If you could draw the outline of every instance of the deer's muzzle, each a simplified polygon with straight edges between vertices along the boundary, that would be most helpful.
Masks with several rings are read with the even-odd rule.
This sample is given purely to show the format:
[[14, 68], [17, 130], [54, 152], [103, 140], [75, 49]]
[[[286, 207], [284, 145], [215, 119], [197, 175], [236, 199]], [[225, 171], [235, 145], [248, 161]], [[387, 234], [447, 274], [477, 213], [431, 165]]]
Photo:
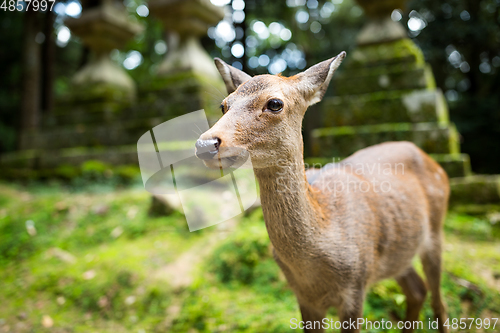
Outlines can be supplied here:
[[204, 140], [200, 139], [197, 140], [195, 145], [196, 149], [195, 153], [197, 157], [203, 160], [209, 160], [213, 158], [219, 151], [220, 143], [220, 139], [218, 138], [213, 139]]

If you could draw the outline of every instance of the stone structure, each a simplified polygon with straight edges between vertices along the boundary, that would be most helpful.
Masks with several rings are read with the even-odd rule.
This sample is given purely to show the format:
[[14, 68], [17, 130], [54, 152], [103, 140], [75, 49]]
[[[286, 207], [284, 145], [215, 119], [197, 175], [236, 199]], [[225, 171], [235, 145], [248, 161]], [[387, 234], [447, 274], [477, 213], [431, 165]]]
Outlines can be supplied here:
[[84, 44], [89, 47], [91, 53], [89, 62], [75, 74], [72, 81], [80, 99], [99, 98], [119, 100], [133, 100], [136, 95], [136, 87], [134, 82], [124, 70], [110, 59], [110, 52], [114, 49], [120, 49], [132, 38], [143, 30], [142, 26], [128, 19], [128, 15], [122, 3], [112, 0], [103, 0], [99, 6], [89, 8], [83, 11], [81, 17], [77, 19], [73, 18], [66, 19], [65, 23], [76, 36], [80, 37]]
[[[57, 101], [53, 114], [43, 116], [40, 130], [21, 133], [21, 151], [0, 155], [1, 176], [8, 179], [13, 177], [34, 178], [59, 176], [66, 177], [83, 163], [94, 160], [116, 165], [130, 164], [137, 166], [136, 142], [141, 135], [155, 126], [176, 116], [204, 108], [212, 122], [220, 116], [219, 105], [225, 94], [224, 85], [210, 58], [201, 47], [198, 39], [210, 25], [215, 25], [222, 16], [222, 10], [210, 4], [209, 0], [154, 0], [150, 3], [151, 13], [161, 19], [167, 31], [169, 51], [159, 68], [157, 77], [136, 85], [121, 68], [110, 61], [109, 50], [120, 46], [141, 28], [128, 22], [120, 3], [104, 0], [100, 6], [84, 9], [81, 17], [66, 23], [93, 51], [93, 59], [73, 78], [78, 87], [71, 95]], [[332, 157], [341, 158], [369, 145], [392, 140], [411, 140], [433, 156], [446, 170], [451, 177], [452, 200], [461, 203], [500, 203], [500, 176], [470, 176], [469, 156], [460, 153], [457, 130], [449, 121], [447, 105], [441, 92], [436, 88], [431, 70], [424, 60], [421, 50], [407, 37], [403, 27], [389, 18], [392, 9], [404, 6], [404, 0], [357, 0], [370, 17], [357, 38], [358, 45], [335, 76], [336, 97], [327, 98], [317, 106], [320, 116], [315, 116], [309, 144], [307, 163], [327, 163], [332, 161]]]
[[431, 68], [425, 61], [422, 52], [406, 35], [400, 23], [392, 21], [390, 17], [393, 8], [399, 8], [404, 4], [405, 0], [387, 0], [379, 1], [357, 0], [370, 17], [358, 37], [358, 45], [354, 51], [349, 54], [339, 73], [334, 78], [336, 96], [325, 99], [320, 107], [321, 115], [317, 121], [325, 127], [316, 129], [311, 132], [311, 155], [316, 158], [309, 161], [322, 161], [317, 157], [332, 157], [343, 158], [362, 148], [382, 142], [396, 140], [407, 140], [413, 142], [430, 154], [442, 165], [451, 177], [461, 177], [470, 174], [470, 165], [468, 155], [460, 153], [459, 135], [453, 124], [449, 122], [447, 104], [440, 90], [436, 88]]
[[[219, 105], [225, 94], [224, 84], [208, 55], [201, 47], [198, 40], [211, 24], [215, 25], [221, 17], [221, 12], [208, 1], [177, 1], [165, 0], [158, 6], [175, 15], [176, 21], [184, 23], [184, 28], [169, 26], [183, 36], [181, 46], [176, 48], [170, 44], [161, 74], [146, 81], [135, 84], [121, 67], [111, 62], [108, 56], [108, 49], [120, 46], [139, 29], [136, 25], [130, 25], [120, 8], [113, 0], [105, 0], [100, 6], [84, 9], [80, 18], [69, 21], [68, 26], [93, 50], [95, 57], [84, 69], [75, 75], [74, 82], [82, 88], [74, 89], [72, 93], [57, 101], [53, 114], [43, 116], [40, 129], [21, 133], [21, 151], [0, 155], [0, 166], [3, 171], [3, 177], [38, 177], [66, 176], [68, 169], [75, 168], [88, 161], [95, 160], [114, 165], [137, 165], [137, 140], [147, 131], [153, 127], [177, 116], [204, 108], [213, 123], [220, 115]], [[187, 59], [187, 66], [177, 65], [173, 59]], [[185, 31], [190, 25], [195, 32], [189, 33]], [[137, 95], [131, 100], [130, 95]], [[203, 69], [197, 66], [203, 64]]]
[[158, 76], [167, 76], [173, 73], [180, 72], [191, 72], [214, 81], [220, 80], [220, 76], [214, 65], [213, 60], [202, 47], [199, 39], [206, 34], [208, 28], [215, 25], [224, 18], [224, 11], [222, 7], [217, 7], [211, 4], [209, 0], [153, 0], [148, 3], [152, 14], [157, 17], [162, 23], [166, 31], [167, 39], [167, 44], [170, 50], [161, 64], [158, 69]]

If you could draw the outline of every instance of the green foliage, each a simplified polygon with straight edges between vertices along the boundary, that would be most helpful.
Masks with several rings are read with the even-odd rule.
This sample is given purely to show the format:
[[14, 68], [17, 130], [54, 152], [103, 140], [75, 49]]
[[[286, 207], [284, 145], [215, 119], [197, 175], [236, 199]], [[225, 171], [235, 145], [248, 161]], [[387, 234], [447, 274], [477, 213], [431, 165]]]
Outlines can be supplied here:
[[82, 164], [81, 169], [84, 175], [87, 175], [91, 177], [94, 176], [98, 176], [102, 175], [108, 170], [108, 166], [104, 163], [100, 161], [96, 160], [89, 160], [87, 161], [86, 161]]
[[75, 178], [79, 176], [80, 172], [79, 168], [75, 166], [67, 164], [63, 164], [61, 165], [60, 165], [55, 169], [54, 174], [58, 177], [65, 179], [71, 179]]
[[232, 281], [237, 281], [246, 284], [254, 283], [256, 279], [262, 279], [262, 274], [266, 275], [266, 267], [258, 267], [263, 260], [270, 259], [270, 243], [266, 231], [265, 226], [254, 223], [255, 224], [246, 225], [228, 238], [213, 253], [210, 267], [216, 274], [219, 280], [224, 283]]
[[[119, 236], [133, 239], [142, 236], [167, 224], [180, 235], [188, 235], [188, 229], [178, 212], [168, 217], [149, 218], [147, 212], [149, 197], [146, 191], [124, 197], [102, 200], [107, 194], [100, 194], [101, 201], [94, 201], [89, 195], [79, 194], [69, 199], [61, 197], [61, 193], [45, 195], [35, 201], [27, 193], [0, 191], [0, 202], [10, 203], [9, 209], [4, 215], [0, 215], [0, 263], [10, 260], [22, 260], [51, 247], [57, 247], [73, 251], [84, 246], [92, 246], [105, 243], [114, 239], [111, 235], [113, 230], [119, 228]], [[27, 233], [26, 224], [28, 220], [33, 221], [37, 235], [31, 236]], [[19, 201], [13, 199], [19, 196], [26, 199]], [[66, 228], [71, 231], [65, 233]], [[137, 205], [142, 202], [142, 207]], [[59, 191], [65, 191], [59, 187]]]
[[[33, 331], [45, 331], [40, 323], [43, 315], [50, 315], [54, 320], [54, 330], [114, 332], [135, 332], [140, 331], [185, 333], [194, 330], [204, 333], [221, 332], [289, 332], [290, 318], [300, 318], [297, 301], [272, 257], [261, 209], [241, 220], [234, 230], [220, 232], [217, 228], [207, 228], [202, 232], [190, 233], [182, 216], [178, 213], [163, 218], [149, 218], [146, 212], [151, 198], [146, 192], [132, 189], [102, 192], [69, 192], [58, 186], [39, 185], [35, 187], [8, 186], [1, 184], [0, 192], [0, 315], [10, 327], [16, 327], [19, 313], [28, 312], [24, 323]], [[491, 206], [483, 212], [471, 216], [463, 213], [473, 208], [458, 206], [449, 215], [444, 227], [446, 235], [442, 289], [451, 318], [500, 316], [500, 297], [495, 283], [485, 277], [500, 276], [500, 254], [497, 248], [498, 228], [493, 222], [499, 207]], [[370, 320], [403, 320], [405, 311], [405, 298], [395, 280], [385, 280], [371, 287], [365, 303], [364, 316]], [[194, 281], [187, 286], [173, 288], [168, 273], [183, 274], [180, 264], [191, 267]], [[420, 317], [426, 325], [432, 314], [429, 294]], [[25, 220], [33, 220], [37, 235], [29, 236]], [[202, 261], [190, 263], [191, 251], [197, 255], [207, 253]], [[198, 244], [213, 244], [212, 238], [220, 239], [221, 234], [225, 236], [219, 244], [204, 246], [202, 253]], [[88, 170], [102, 169], [102, 165], [90, 164]], [[328, 317], [338, 321], [337, 313], [332, 310]], [[416, 261], [417, 271], [423, 276], [420, 264]]]
[[450, 213], [450, 217], [446, 220], [445, 229], [448, 231], [470, 240], [485, 241], [494, 241], [500, 239], [500, 225], [492, 223], [483, 217], [479, 217], [471, 218], [471, 216], [460, 214]]
[[[154, 327], [159, 324], [173, 296], [168, 283], [160, 273], [150, 277], [151, 272], [169, 264], [182, 251], [201, 236], [197, 234], [189, 234], [184, 218], [177, 212], [166, 218], [149, 218], [147, 212], [150, 196], [144, 191], [136, 191], [93, 193], [71, 193], [58, 186], [16, 187], [1, 184], [0, 189], [0, 270], [0, 318], [6, 318], [8, 322], [15, 319], [17, 314], [31, 306], [31, 299], [43, 305], [30, 312], [28, 320], [34, 331], [43, 331], [40, 320], [42, 314], [50, 314], [58, 326], [67, 326], [79, 331], [94, 330], [93, 321], [115, 322], [126, 327]], [[32, 220], [37, 233], [30, 235], [27, 231], [25, 220]], [[97, 164], [89, 165], [86, 170], [102, 169]], [[84, 315], [91, 319], [82, 319]], [[57, 313], [63, 314], [59, 319]]]
[[75, 191], [104, 188], [109, 188], [113, 189], [122, 186], [141, 182], [139, 165], [120, 165], [116, 166], [97, 160], [88, 160], [79, 165], [62, 164], [52, 169], [22, 169], [20, 170], [9, 168], [6, 173], [0, 175], [2, 179], [14, 179], [21, 183], [40, 184], [42, 187], [45, 182], [51, 183], [58, 182], [70, 188]]
[[188, 292], [185, 298], [179, 315], [174, 321], [170, 332], [181, 333], [194, 329], [202, 333], [223, 332], [243, 332], [247, 333], [260, 332], [269, 332], [274, 333], [290, 331], [289, 322], [290, 318], [301, 318], [294, 295], [291, 291], [283, 292], [280, 299], [259, 290], [250, 289], [244, 286], [237, 288], [229, 289], [222, 285], [211, 287], [205, 283]]

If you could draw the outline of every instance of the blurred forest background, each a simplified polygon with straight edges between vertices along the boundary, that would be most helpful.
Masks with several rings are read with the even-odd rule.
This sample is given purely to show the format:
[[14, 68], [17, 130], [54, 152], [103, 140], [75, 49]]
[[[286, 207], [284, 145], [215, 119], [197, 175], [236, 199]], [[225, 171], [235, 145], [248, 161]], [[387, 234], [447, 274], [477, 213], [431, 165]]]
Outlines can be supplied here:
[[[190, 233], [181, 209], [160, 204], [145, 190], [136, 165], [118, 169], [96, 160], [85, 160], [76, 174], [64, 168], [65, 181], [46, 177], [41, 181], [16, 182], [9, 179], [0, 179], [0, 332], [86, 332], [176, 332], [180, 333], [249, 332], [290, 332], [290, 318], [301, 318], [294, 295], [272, 257], [270, 244], [260, 207], [228, 222]], [[405, 11], [395, 10], [390, 18], [401, 22], [414, 42], [420, 46], [449, 105], [451, 120], [455, 122], [461, 135], [462, 152], [470, 154], [473, 171], [477, 173], [500, 173], [500, 40], [500, 0], [411, 0]], [[352, 0], [210, 0], [214, 4], [225, 8], [225, 18], [209, 30], [201, 42], [211, 57], [219, 57], [251, 74], [270, 73], [294, 74], [343, 50], [354, 50], [357, 35], [366, 19], [361, 8]], [[72, 92], [71, 77], [89, 61], [90, 52], [65, 24], [65, 18], [79, 17], [86, 6], [95, 6], [96, 0], [56, 2], [53, 12], [0, 12], [0, 154], [18, 149], [20, 132], [39, 127], [40, 115], [51, 115], [59, 101]], [[442, 287], [450, 318], [479, 318], [482, 324], [468, 322], [467, 332], [493, 332], [494, 318], [500, 318], [500, 206], [497, 201], [484, 205], [472, 204], [485, 185], [480, 183], [479, 191], [469, 191], [466, 186], [464, 199], [451, 207], [446, 221]], [[169, 50], [161, 23], [150, 15], [148, 3], [141, 0], [125, 0], [128, 16], [146, 28], [122, 49], [111, 51], [112, 60], [127, 71], [139, 88], [149, 83]], [[403, 320], [405, 313], [405, 297], [394, 279], [373, 285], [367, 296], [363, 316], [369, 320]], [[428, 298], [419, 317], [427, 328], [432, 314]], [[73, 125], [79, 121], [71, 107], [64, 119]], [[174, 104], [190, 95], [166, 96]], [[136, 156], [136, 137], [132, 135], [132, 155]], [[68, 140], [73, 137], [74, 126], [69, 126]], [[496, 180], [491, 182], [494, 194], [498, 193]], [[97, 123], [107, 131], [111, 123]], [[327, 317], [339, 320], [334, 310]], [[417, 271], [422, 272], [421, 264], [415, 262]], [[138, 111], [155, 113], [158, 109]]]
[[[500, 155], [497, 151], [500, 143], [500, 0], [410, 0], [406, 12], [394, 11], [392, 18], [401, 21], [408, 29], [410, 37], [422, 48], [427, 62], [431, 63], [437, 84], [443, 91], [449, 104], [451, 120], [455, 122], [461, 135], [462, 151], [470, 155], [473, 171], [479, 173], [500, 173]], [[345, 50], [352, 50], [355, 45], [355, 37], [364, 19], [362, 10], [350, 0], [334, 0], [328, 1], [306, 0], [269, 1], [211, 0], [215, 5], [226, 6], [226, 16], [216, 27], [211, 28], [202, 42], [212, 57], [218, 56], [251, 74], [283, 72], [287, 76]], [[37, 103], [40, 113], [50, 113], [57, 98], [69, 92], [71, 76], [88, 61], [89, 52], [64, 24], [64, 18], [69, 16], [78, 17], [87, 3], [71, 0], [58, 2], [53, 12], [31, 13], [0, 11], [1, 36], [0, 65], [0, 153], [15, 150], [20, 129], [37, 125], [28, 123], [30, 116], [23, 111], [28, 103]], [[114, 61], [124, 66], [139, 86], [148, 79], [168, 49], [163, 37], [163, 31], [159, 22], [149, 16], [148, 4], [137, 0], [127, 0], [125, 3], [131, 17], [145, 25], [146, 29], [122, 50], [115, 50], [112, 55]], [[26, 65], [39, 54], [41, 95], [37, 98], [29, 87], [31, 71]], [[25, 40], [35, 37], [36, 45], [32, 45]]]

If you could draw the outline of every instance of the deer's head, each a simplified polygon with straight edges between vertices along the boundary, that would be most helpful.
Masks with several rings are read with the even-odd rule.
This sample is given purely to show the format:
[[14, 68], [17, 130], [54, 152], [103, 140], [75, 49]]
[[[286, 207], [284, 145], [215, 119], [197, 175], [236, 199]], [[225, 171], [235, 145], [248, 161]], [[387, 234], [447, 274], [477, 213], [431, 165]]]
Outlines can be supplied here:
[[201, 135], [196, 144], [196, 155], [203, 160], [207, 166], [217, 168], [221, 166], [225, 168], [230, 166], [247, 152], [250, 153], [253, 168], [262, 168], [276, 165], [280, 159], [288, 159], [302, 152], [302, 139], [301, 130], [303, 117], [308, 107], [318, 102], [323, 98], [333, 74], [347, 54], [343, 52], [337, 56], [319, 63], [292, 77], [284, 77], [280, 75], [260, 75], [252, 77], [216, 58], [215, 63], [226, 85], [229, 94], [223, 101], [221, 105], [223, 116], [211, 129]]

